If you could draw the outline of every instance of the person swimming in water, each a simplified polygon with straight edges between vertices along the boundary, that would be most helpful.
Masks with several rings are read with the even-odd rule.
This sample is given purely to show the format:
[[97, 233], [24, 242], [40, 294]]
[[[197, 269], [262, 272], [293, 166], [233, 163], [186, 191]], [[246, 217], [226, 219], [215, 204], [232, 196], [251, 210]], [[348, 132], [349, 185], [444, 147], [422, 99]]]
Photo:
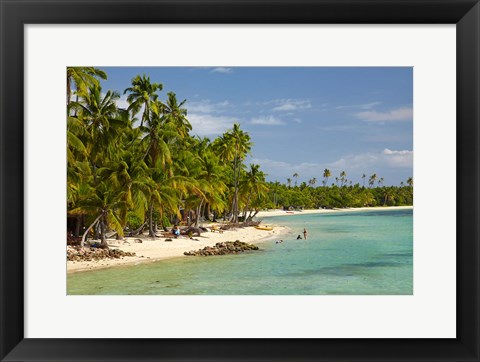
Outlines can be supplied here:
[[304, 234], [304, 238], [306, 241], [307, 237], [307, 231], [304, 227], [303, 236]]

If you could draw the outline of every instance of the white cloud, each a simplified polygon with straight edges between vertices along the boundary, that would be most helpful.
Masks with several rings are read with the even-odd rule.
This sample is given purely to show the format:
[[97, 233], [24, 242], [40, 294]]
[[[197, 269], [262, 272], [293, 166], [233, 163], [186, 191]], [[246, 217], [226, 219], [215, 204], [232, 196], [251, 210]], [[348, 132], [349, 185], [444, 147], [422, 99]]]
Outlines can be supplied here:
[[252, 124], [269, 125], [281, 125], [285, 124], [285, 122], [273, 116], [260, 116], [262, 117], [252, 118], [250, 123]]
[[233, 127], [233, 125], [236, 121], [238, 124], [238, 119], [228, 117], [220, 116], [215, 116], [208, 114], [204, 114], [194, 113], [188, 115], [188, 119], [192, 126], [193, 131], [191, 132], [200, 136], [208, 136], [219, 135], [223, 133], [227, 130]]
[[354, 105], [346, 105], [334, 107], [337, 109], [344, 109], [353, 108], [366, 109], [364, 110], [370, 109], [377, 105], [381, 104], [381, 102], [373, 102], [369, 103]]
[[253, 158], [250, 162], [261, 165], [262, 169], [269, 171], [273, 174], [283, 174], [287, 175], [287, 176], [296, 172], [300, 176], [304, 176], [312, 174], [315, 175], [316, 171], [321, 168], [321, 165], [316, 163], [311, 163], [305, 162], [297, 164], [292, 164], [287, 162], [268, 159]]
[[277, 180], [285, 184], [287, 178], [292, 179], [292, 184], [294, 183], [293, 174], [296, 173], [299, 175], [298, 184], [308, 180], [314, 177], [317, 178], [317, 183], [323, 169], [320, 164], [307, 162], [299, 163], [290, 163], [282, 161], [268, 159], [252, 158], [249, 163], [259, 164], [264, 172], [268, 175], [270, 180]]
[[371, 122], [378, 122], [401, 121], [411, 121], [413, 118], [413, 108], [403, 107], [405, 108], [400, 108], [385, 112], [379, 112], [374, 110], [356, 113], [355, 116], [360, 119], [364, 121]]
[[386, 163], [391, 167], [395, 167], [408, 168], [413, 167], [413, 151], [406, 150], [396, 151], [388, 149], [384, 149], [382, 153], [385, 158]]
[[311, 104], [310, 100], [292, 99], [277, 99], [270, 102], [276, 105], [273, 109], [273, 111], [293, 111], [295, 110], [311, 108]]
[[299, 118], [294, 118], [293, 121], [297, 123], [302, 123], [302, 120]]
[[[120, 98], [115, 101], [117, 108], [126, 109], [128, 108], [129, 104], [127, 100], [128, 94], [120, 94]], [[106, 95], [106, 93], [105, 92], [101, 92], [101, 98], [103, 99]], [[143, 112], [143, 105], [141, 111]], [[74, 98], [73, 100], [75, 100]]]
[[411, 153], [412, 151], [405, 150], [399, 151], [389, 150], [391, 149], [385, 148], [382, 153], [386, 155], [407, 155]]
[[116, 102], [116, 104], [118, 108], [127, 109], [129, 105], [129, 102], [128, 104], [127, 99], [128, 95], [126, 93], [125, 95], [121, 95], [121, 96]]
[[293, 166], [292, 165], [286, 162], [273, 160], [269, 159], [263, 159], [253, 158], [250, 163], [258, 164], [267, 169], [289, 169]]
[[207, 99], [185, 103], [185, 107], [188, 111], [187, 117], [192, 126], [192, 133], [201, 136], [214, 136], [219, 135], [232, 128], [233, 124], [239, 122], [238, 117], [227, 116], [225, 113], [231, 105], [227, 100], [215, 103]]
[[305, 182], [314, 177], [317, 179], [317, 183], [320, 184], [322, 178], [324, 168], [330, 169], [332, 176], [328, 184], [335, 182], [335, 177], [339, 175], [341, 171], [346, 171], [348, 179], [357, 182], [362, 182], [361, 176], [364, 172], [369, 175], [376, 172], [381, 177], [387, 177], [399, 172], [404, 173], [409, 173], [413, 166], [413, 151], [405, 150], [395, 150], [385, 149], [381, 151], [346, 156], [334, 162], [328, 163], [316, 163], [310, 162], [296, 163], [292, 163], [264, 158], [253, 158], [249, 162], [261, 165], [262, 170], [268, 174], [270, 180], [276, 180], [285, 183], [287, 178], [294, 180], [291, 176], [295, 173], [299, 174], [298, 184]]
[[218, 73], [228, 74], [233, 73], [233, 69], [232, 68], [222, 67], [218, 67], [213, 69], [212, 68], [211, 72]]
[[328, 167], [333, 169], [358, 170], [363, 170], [368, 171], [383, 168], [413, 168], [413, 151], [405, 150], [395, 151], [397, 150], [384, 149], [383, 151], [375, 153], [366, 153], [346, 156], [328, 165]]
[[213, 103], [209, 100], [200, 100], [202, 101], [186, 102], [185, 107], [189, 112], [196, 113], [213, 113], [222, 112], [229, 106], [229, 102], [226, 100], [222, 102], [217, 103]]

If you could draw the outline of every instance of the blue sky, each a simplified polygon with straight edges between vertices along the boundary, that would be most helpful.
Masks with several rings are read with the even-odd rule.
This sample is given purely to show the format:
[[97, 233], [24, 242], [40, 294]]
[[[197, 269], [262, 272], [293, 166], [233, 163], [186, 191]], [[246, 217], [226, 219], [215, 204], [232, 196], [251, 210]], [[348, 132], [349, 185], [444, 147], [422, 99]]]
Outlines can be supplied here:
[[148, 74], [152, 82], [163, 83], [163, 89], [159, 97], [164, 100], [168, 91], [176, 92], [178, 100], [186, 99], [189, 120], [193, 127], [193, 134], [213, 138], [230, 129], [235, 121], [250, 135], [254, 145], [246, 163], [259, 163], [270, 181], [278, 180], [283, 183], [295, 173], [299, 173], [298, 184], [314, 177], [320, 182], [325, 168], [331, 169], [333, 179], [345, 170], [348, 180], [362, 184], [361, 174], [369, 175], [376, 173], [378, 178], [383, 177], [385, 185], [397, 185], [413, 175], [413, 68], [407, 67], [179, 67], [99, 67], [108, 73], [108, 80], [102, 82], [103, 91], [115, 90], [123, 94], [119, 106], [127, 106], [123, 92], [130, 84], [131, 79], [138, 74]]

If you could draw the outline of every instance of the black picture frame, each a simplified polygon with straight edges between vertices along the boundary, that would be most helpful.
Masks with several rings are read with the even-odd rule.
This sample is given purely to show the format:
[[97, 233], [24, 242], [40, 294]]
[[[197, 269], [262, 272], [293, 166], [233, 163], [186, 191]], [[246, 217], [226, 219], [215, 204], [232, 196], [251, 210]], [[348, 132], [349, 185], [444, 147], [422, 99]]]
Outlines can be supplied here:
[[[1, 111], [0, 216], [0, 245], [1, 249], [0, 286], [1, 317], [0, 324], [0, 360], [5, 361], [131, 361], [289, 361], [366, 360], [407, 361], [479, 361], [479, 220], [479, 201], [480, 47], [480, 6], [477, 0], [299, 0], [244, 1], [208, 0], [93, 1], [89, 0], [64, 1], [52, 0], [0, 0], [1, 22]], [[24, 147], [24, 24], [141, 24], [160, 23], [240, 23], [287, 24], [291, 23], [368, 24], [456, 24], [457, 50], [457, 178], [457, 337], [453, 339], [98, 339], [24, 339]]]

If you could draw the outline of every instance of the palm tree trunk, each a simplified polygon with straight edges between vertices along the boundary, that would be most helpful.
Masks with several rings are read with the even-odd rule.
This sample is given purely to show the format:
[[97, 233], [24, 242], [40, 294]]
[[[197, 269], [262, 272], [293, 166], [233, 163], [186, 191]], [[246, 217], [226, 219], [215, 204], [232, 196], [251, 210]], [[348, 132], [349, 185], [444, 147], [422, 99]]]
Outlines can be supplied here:
[[150, 204], [149, 213], [149, 236], [153, 238], [155, 237], [155, 233], [153, 229], [153, 203]]
[[75, 226], [74, 237], [78, 237], [80, 235], [80, 231], [82, 222], [82, 216], [84, 215], [77, 215], [76, 218]]
[[230, 212], [229, 221], [231, 222], [235, 222], [235, 196], [233, 197], [232, 206]]
[[81, 243], [80, 245], [83, 249], [85, 241], [87, 235], [90, 230], [99, 220], [102, 217], [103, 213], [99, 215], [91, 225], [87, 228], [82, 237]]
[[135, 236], [141, 233], [147, 224], [146, 221], [145, 223], [138, 228], [139, 229], [134, 230], [129, 233], [129, 236]]
[[71, 95], [71, 81], [70, 77], [67, 77], [67, 105], [71, 104], [70, 103]]
[[243, 214], [244, 222], [247, 221], [247, 215], [246, 217], [248, 210], [248, 208], [249, 206], [252, 193], [250, 193], [247, 199], [247, 200], [244, 210]]
[[248, 221], [250, 221], [258, 214], [259, 210], [255, 210], [255, 212], [252, 216], [251, 212], [250, 215], [248, 217]]
[[234, 195], [232, 211], [233, 215], [233, 222], [236, 223], [238, 222], [238, 193], [237, 174], [237, 152], [235, 153], [234, 162]]
[[201, 209], [203, 202], [203, 198], [200, 203], [197, 207], [196, 211], [195, 224], [195, 225], [193, 226], [198, 227], [199, 223], [199, 221], [201, 213]]
[[203, 211], [203, 215], [205, 219], [206, 220], [210, 220], [210, 203], [207, 202], [204, 206]]
[[106, 241], [106, 235], [105, 237], [106, 229], [106, 216], [107, 215], [103, 214], [100, 223], [100, 229], [101, 247], [104, 249], [109, 249], [108, 245]]
[[100, 237], [100, 220], [96, 225], [94, 231], [94, 240], [98, 240]]

